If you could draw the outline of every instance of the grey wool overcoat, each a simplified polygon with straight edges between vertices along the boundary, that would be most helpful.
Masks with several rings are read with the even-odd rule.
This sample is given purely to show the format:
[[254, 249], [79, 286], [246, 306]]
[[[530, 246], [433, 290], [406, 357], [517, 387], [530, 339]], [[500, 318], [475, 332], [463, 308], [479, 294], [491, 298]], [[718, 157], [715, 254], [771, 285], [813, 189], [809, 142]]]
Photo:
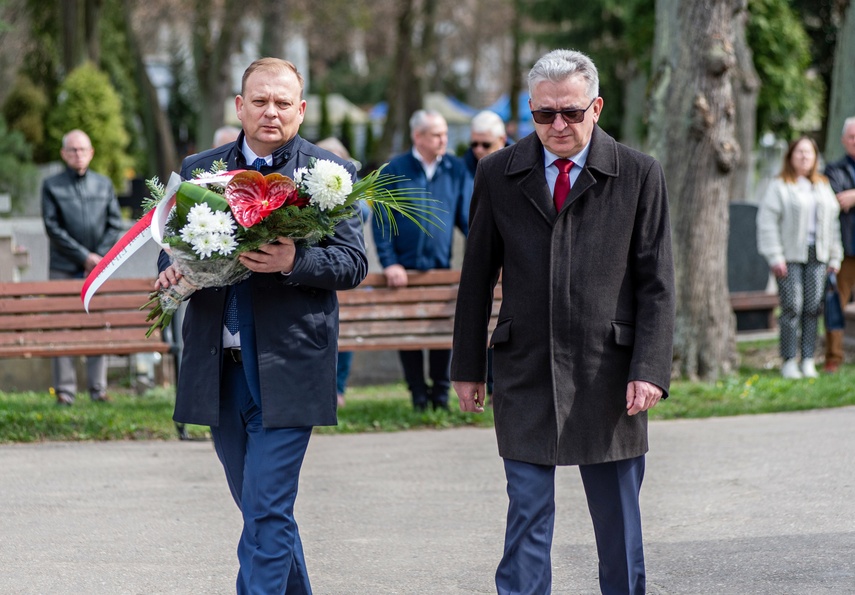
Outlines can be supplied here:
[[674, 278], [666, 185], [661, 167], [655, 159], [621, 144], [595, 125], [587, 161], [560, 212], [556, 213], [545, 177], [543, 145], [535, 134], [481, 160], [477, 171], [470, 215], [470, 224], [455, 317], [452, 380], [483, 383], [486, 375], [486, 350], [493, 289], [501, 272], [503, 297], [497, 327], [488, 341], [494, 350], [494, 384], [493, 403], [499, 454], [504, 458], [545, 465], [593, 464], [641, 456], [648, 450], [646, 411], [630, 417], [626, 411], [627, 382], [641, 379], [663, 388], [666, 397], [670, 380], [675, 309]]

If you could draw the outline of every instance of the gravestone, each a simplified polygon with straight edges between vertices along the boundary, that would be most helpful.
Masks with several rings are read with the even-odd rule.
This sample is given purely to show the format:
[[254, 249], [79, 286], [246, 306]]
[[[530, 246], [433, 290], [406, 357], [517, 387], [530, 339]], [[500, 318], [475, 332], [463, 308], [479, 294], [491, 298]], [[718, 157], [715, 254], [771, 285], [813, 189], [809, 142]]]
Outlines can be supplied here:
[[[758, 209], [757, 205], [745, 203], [730, 203], [730, 224], [728, 244], [728, 286], [730, 292], [750, 292], [765, 293], [769, 280], [769, 268], [765, 258], [760, 255], [757, 248], [756, 231], [756, 217]], [[736, 311], [737, 331], [764, 330], [770, 328], [770, 308], [760, 308], [756, 310]]]

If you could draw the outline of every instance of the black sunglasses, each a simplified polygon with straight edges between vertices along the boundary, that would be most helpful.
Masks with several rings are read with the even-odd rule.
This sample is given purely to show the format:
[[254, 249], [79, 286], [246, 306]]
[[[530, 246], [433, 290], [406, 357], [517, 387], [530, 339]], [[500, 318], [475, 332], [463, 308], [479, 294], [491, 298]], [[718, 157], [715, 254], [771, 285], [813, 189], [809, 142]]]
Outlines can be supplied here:
[[596, 96], [585, 109], [549, 110], [534, 110], [531, 112], [534, 120], [537, 124], [547, 124], [551, 125], [554, 121], [556, 116], [560, 114], [564, 120], [566, 124], [573, 124], [582, 122], [586, 111], [590, 108], [596, 99]]
[[470, 143], [470, 147], [473, 149], [479, 147], [486, 150], [492, 147], [493, 143], [474, 141]]

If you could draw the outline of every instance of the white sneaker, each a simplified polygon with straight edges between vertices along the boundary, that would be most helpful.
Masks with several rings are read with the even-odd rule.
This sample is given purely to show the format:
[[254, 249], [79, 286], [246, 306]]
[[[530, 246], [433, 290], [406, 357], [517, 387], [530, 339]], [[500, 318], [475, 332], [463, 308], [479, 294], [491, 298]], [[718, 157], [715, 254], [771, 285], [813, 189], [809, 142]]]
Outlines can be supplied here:
[[809, 378], [817, 378], [819, 375], [817, 371], [815, 366], [815, 362], [813, 358], [807, 358], [801, 361], [801, 372], [804, 377]]
[[784, 361], [781, 370], [782, 377], [788, 379], [798, 379], [802, 378], [802, 374], [795, 359], [789, 359]]

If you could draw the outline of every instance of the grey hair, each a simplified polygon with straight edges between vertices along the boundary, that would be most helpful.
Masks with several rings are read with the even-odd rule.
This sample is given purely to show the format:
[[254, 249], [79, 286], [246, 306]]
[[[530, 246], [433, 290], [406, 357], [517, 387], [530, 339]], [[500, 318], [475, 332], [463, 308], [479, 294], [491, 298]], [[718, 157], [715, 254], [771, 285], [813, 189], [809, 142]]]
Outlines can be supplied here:
[[432, 120], [438, 118], [444, 122], [445, 120], [441, 113], [435, 110], [430, 110], [420, 109], [413, 113], [409, 121], [410, 132], [413, 134], [429, 126]]
[[532, 68], [528, 76], [529, 93], [532, 93], [537, 84], [546, 81], [557, 83], [562, 82], [574, 75], [582, 76], [587, 81], [587, 94], [589, 99], [593, 99], [599, 96], [599, 81], [597, 68], [588, 56], [580, 52], [573, 50], [558, 49], [550, 52], [541, 57]]
[[91, 140], [89, 136], [83, 130], [79, 129], [74, 129], [69, 131], [62, 136], [61, 143], [61, 148], [65, 150], [69, 137], [74, 134], [79, 134], [84, 136], [89, 144], [91, 145]]
[[504, 123], [501, 117], [493, 111], [487, 110], [483, 110], [474, 116], [471, 122], [470, 127], [472, 133], [486, 133], [491, 134], [496, 137], [507, 137]]
[[843, 124], [841, 136], [845, 136], [846, 134], [847, 128], [852, 125], [855, 125], [855, 116], [853, 116], [845, 119]]

